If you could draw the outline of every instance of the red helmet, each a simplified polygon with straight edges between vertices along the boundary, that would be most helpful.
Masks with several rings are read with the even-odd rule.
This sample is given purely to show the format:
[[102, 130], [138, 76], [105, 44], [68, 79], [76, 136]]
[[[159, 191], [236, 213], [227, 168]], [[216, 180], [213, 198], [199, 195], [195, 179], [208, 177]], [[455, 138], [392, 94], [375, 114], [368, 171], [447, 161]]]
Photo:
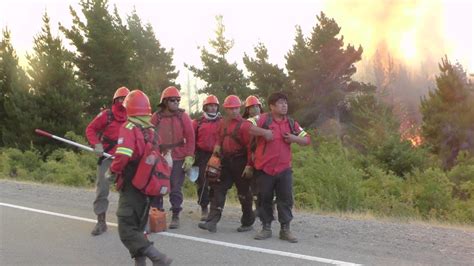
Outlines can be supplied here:
[[124, 87], [121, 87], [117, 89], [114, 94], [113, 99], [114, 101], [117, 98], [122, 97], [126, 97], [130, 92], [128, 88]]
[[255, 105], [261, 105], [261, 103], [257, 97], [252, 95], [250, 95], [250, 97], [249, 95], [245, 101], [245, 107], [249, 107]]
[[219, 102], [217, 97], [213, 95], [210, 95], [204, 100], [203, 105], [204, 106], [208, 104], [215, 104], [219, 105]]
[[164, 102], [163, 101], [165, 98], [176, 97], [180, 98], [181, 97], [179, 91], [176, 87], [172, 86], [168, 86], [165, 90], [164, 89], [162, 93], [160, 102]]
[[123, 103], [124, 107], [126, 108], [127, 116], [140, 116], [151, 115], [151, 108], [148, 96], [140, 90], [134, 90], [128, 94]]
[[225, 98], [223, 105], [224, 108], [232, 108], [241, 107], [241, 102], [238, 96], [234, 95], [230, 95]]

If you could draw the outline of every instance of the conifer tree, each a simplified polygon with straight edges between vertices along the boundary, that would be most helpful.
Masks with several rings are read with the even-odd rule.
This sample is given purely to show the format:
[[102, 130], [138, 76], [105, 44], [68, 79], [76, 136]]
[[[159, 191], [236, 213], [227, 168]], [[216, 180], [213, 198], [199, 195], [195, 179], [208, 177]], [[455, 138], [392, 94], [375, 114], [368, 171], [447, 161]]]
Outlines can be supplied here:
[[213, 50], [212, 52], [208, 51], [205, 47], [201, 48], [201, 58], [203, 66], [202, 69], [192, 66], [184, 65], [197, 77], [206, 82], [206, 84], [204, 88], [200, 90], [201, 93], [212, 94], [216, 95], [222, 101], [226, 96], [231, 94], [238, 95], [241, 99], [247, 97], [249, 93], [249, 89], [248, 87], [249, 81], [238, 67], [236, 63], [229, 63], [226, 58], [226, 56], [233, 46], [234, 44], [233, 40], [226, 39], [224, 35], [225, 29], [222, 16], [217, 16], [216, 19], [217, 23], [216, 38], [209, 41], [210, 45]]
[[284, 70], [280, 68], [275, 64], [271, 64], [268, 60], [269, 58], [267, 49], [263, 43], [259, 43], [254, 49], [255, 54], [255, 58], [251, 58], [246, 53], [243, 59], [245, 65], [247, 69], [250, 73], [250, 81], [255, 85], [256, 89], [250, 93], [255, 94], [261, 98], [264, 102], [270, 94], [276, 91], [288, 90], [287, 78], [286, 74], [282, 71]]
[[19, 148], [24, 150], [30, 147], [33, 134], [33, 118], [32, 114], [36, 109], [33, 99], [28, 87], [28, 79], [24, 71], [19, 65], [18, 58], [14, 49], [11, 43], [10, 30], [4, 29], [2, 38], [0, 42], [0, 123], [1, 133], [0, 146], [13, 147]]
[[[33, 54], [28, 56], [30, 66], [28, 73], [31, 78], [30, 82], [30, 86], [33, 92], [37, 108], [34, 113], [38, 121], [38, 126], [55, 134], [62, 136], [69, 131], [73, 131], [82, 135], [85, 126], [84, 111], [84, 102], [87, 88], [86, 84], [75, 75], [73, 60], [73, 54], [68, 51], [63, 47], [61, 39], [52, 35], [50, 25], [50, 21], [48, 15], [44, 13], [43, 20], [43, 25], [41, 33], [36, 36], [34, 40]], [[53, 147], [45, 148], [51, 142], [44, 138], [40, 138], [36, 141], [45, 149], [52, 149]]]

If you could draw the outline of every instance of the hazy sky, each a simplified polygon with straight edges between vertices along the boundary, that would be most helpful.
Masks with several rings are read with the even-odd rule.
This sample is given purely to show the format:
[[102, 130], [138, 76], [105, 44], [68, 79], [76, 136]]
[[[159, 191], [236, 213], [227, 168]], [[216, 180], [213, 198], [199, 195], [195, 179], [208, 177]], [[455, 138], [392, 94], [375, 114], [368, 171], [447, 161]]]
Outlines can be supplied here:
[[[260, 41], [266, 45], [269, 51], [271, 61], [284, 67], [284, 56], [292, 46], [295, 33], [295, 25], [301, 25], [304, 32], [307, 36], [316, 22], [316, 15], [323, 10], [330, 17], [334, 17], [342, 28], [341, 33], [346, 37], [345, 42], [363, 46], [365, 55], [370, 54], [382, 37], [394, 43], [394, 53], [404, 53], [404, 58], [414, 64], [430, 48], [430, 55], [438, 59], [447, 54], [452, 60], [461, 62], [465, 67], [474, 73], [474, 37], [473, 0], [438, 1], [434, 0], [406, 1], [379, 1], [349, 0], [320, 1], [314, 0], [262, 1], [198, 1], [142, 0], [138, 1], [110, 0], [110, 7], [116, 4], [123, 19], [135, 7], [142, 21], [151, 23], [158, 38], [165, 48], [174, 48], [174, 62], [180, 71], [179, 83], [185, 83], [187, 76], [182, 63], [200, 65], [200, 53], [196, 46], [208, 45], [208, 40], [214, 37], [215, 24], [215, 15], [223, 14], [227, 37], [234, 39], [235, 45], [227, 58], [232, 62], [236, 61], [243, 67], [242, 59], [244, 52], [253, 56], [253, 47]], [[59, 22], [68, 27], [72, 24], [69, 6], [79, 11], [78, 1], [42, 0], [21, 1], [17, 0], [1, 0], [0, 5], [0, 26], [3, 30], [6, 26], [11, 30], [13, 46], [21, 56], [31, 49], [34, 35], [40, 32], [42, 23], [41, 18], [45, 10], [49, 14], [55, 33]], [[390, 34], [381, 34], [382, 31]]]

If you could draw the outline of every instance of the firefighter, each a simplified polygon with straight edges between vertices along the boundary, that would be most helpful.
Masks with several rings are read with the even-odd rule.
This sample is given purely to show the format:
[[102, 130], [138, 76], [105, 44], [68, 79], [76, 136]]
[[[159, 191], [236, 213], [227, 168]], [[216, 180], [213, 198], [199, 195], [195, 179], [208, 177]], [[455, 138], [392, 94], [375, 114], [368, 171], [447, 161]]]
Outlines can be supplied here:
[[259, 118], [258, 117], [263, 111], [262, 105], [260, 101], [256, 96], [251, 95], [247, 97], [245, 101], [245, 110], [243, 115], [241, 116], [246, 119], [247, 119], [255, 117]]
[[[191, 119], [184, 109], [180, 109], [179, 105], [181, 97], [177, 87], [171, 86], [165, 89], [162, 93], [158, 110], [153, 115], [151, 121], [155, 127], [159, 127], [159, 134], [162, 141], [161, 147], [167, 150], [171, 150], [171, 155], [173, 162], [172, 170], [170, 179], [171, 185], [171, 191], [169, 197], [171, 205], [172, 217], [169, 227], [171, 229], [175, 229], [179, 228], [179, 215], [182, 209], [183, 196], [182, 189], [186, 172], [190, 170], [194, 162], [195, 140], [194, 132]], [[153, 201], [152, 206], [157, 208], [163, 210], [163, 197], [156, 197]]]
[[206, 179], [205, 174], [206, 166], [213, 152], [213, 150], [218, 138], [218, 123], [221, 119], [221, 116], [219, 112], [219, 102], [216, 96], [210, 95], [206, 97], [203, 103], [203, 114], [200, 118], [193, 120], [193, 127], [196, 137], [196, 144], [195, 163], [199, 168], [199, 175], [196, 182], [197, 186], [197, 191], [198, 203], [201, 207], [201, 221], [205, 221], [208, 215], [209, 195], [209, 184]]
[[151, 111], [149, 100], [147, 96], [140, 90], [133, 90], [124, 101], [128, 117], [128, 122], [123, 124], [120, 130], [118, 141], [118, 147], [110, 169], [110, 175], [116, 177], [119, 194], [119, 202], [117, 211], [118, 225], [118, 230], [121, 241], [129, 251], [136, 265], [146, 265], [146, 256], [150, 259], [154, 265], [169, 265], [173, 260], [157, 250], [144, 234], [145, 227], [148, 220], [149, 209], [150, 205], [150, 197], [141, 192], [132, 185], [132, 178], [137, 178], [135, 175], [141, 158], [144, 152], [146, 141], [151, 141], [154, 135], [153, 126], [150, 121]]
[[250, 179], [244, 178], [251, 167], [248, 165], [247, 156], [248, 146], [250, 137], [249, 130], [251, 123], [241, 117], [240, 113], [241, 101], [236, 95], [230, 95], [224, 101], [223, 106], [225, 109], [225, 116], [219, 123], [219, 138], [213, 152], [222, 156], [222, 172], [218, 181], [211, 182], [211, 186], [213, 193], [211, 200], [210, 212], [205, 222], [199, 223], [199, 228], [212, 232], [216, 232], [216, 226], [221, 217], [225, 202], [227, 192], [235, 182], [242, 211], [241, 225], [236, 231], [241, 232], [252, 230], [255, 219], [255, 215], [252, 209], [252, 197], [250, 189]]
[[[253, 200], [255, 207], [255, 214], [258, 218], [258, 206], [259, 202], [258, 197], [258, 190], [256, 182], [256, 179], [254, 175], [254, 158], [255, 154], [254, 154], [256, 147], [256, 141], [255, 137], [251, 136], [250, 146], [248, 155], [250, 159], [249, 160], [249, 166], [251, 166], [248, 171], [248, 176], [244, 176], [251, 179], [251, 189]], [[256, 119], [260, 116], [263, 111], [262, 105], [260, 101], [256, 96], [251, 95], [246, 98], [245, 103], [245, 110], [242, 118], [248, 119], [252, 119], [250, 118]]]
[[280, 92], [277, 92], [270, 95], [268, 101], [271, 112], [262, 115], [257, 119], [252, 119], [253, 126], [250, 129], [250, 135], [258, 136], [255, 157], [255, 165], [260, 203], [258, 214], [262, 224], [262, 230], [257, 233], [254, 238], [258, 240], [266, 239], [272, 237], [271, 223], [274, 219], [272, 205], [274, 195], [276, 195], [276, 202], [279, 222], [281, 226], [280, 233], [280, 239], [295, 243], [299, 240], [294, 236], [290, 230], [290, 223], [293, 217], [292, 213], [293, 201], [293, 193], [291, 161], [291, 144], [296, 143], [303, 146], [310, 144], [310, 137], [299, 125], [299, 124], [287, 115], [288, 109], [288, 100], [286, 95]]
[[94, 212], [97, 216], [97, 223], [91, 233], [94, 236], [99, 235], [107, 231], [106, 218], [106, 214], [109, 202], [108, 199], [110, 182], [105, 177], [105, 173], [110, 166], [111, 162], [111, 159], [107, 159], [101, 154], [104, 152], [112, 154], [115, 152], [120, 127], [127, 119], [126, 111], [122, 104], [124, 98], [128, 95], [129, 91], [126, 87], [119, 87], [116, 91], [113, 97], [112, 107], [101, 112], [90, 122], [86, 129], [86, 136], [90, 144], [99, 157], [96, 175], [96, 197], [93, 203], [93, 208]]

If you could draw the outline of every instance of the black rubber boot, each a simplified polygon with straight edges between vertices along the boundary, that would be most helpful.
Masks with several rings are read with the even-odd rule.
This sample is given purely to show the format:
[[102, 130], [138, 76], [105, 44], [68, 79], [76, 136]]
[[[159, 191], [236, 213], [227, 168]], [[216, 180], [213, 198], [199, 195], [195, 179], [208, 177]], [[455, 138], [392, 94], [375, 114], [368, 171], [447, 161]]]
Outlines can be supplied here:
[[258, 240], [262, 240], [270, 238], [272, 236], [271, 223], [263, 223], [262, 225], [262, 229], [255, 235], [254, 239]]
[[280, 239], [285, 240], [291, 243], [297, 243], [298, 241], [298, 239], [291, 233], [290, 228], [290, 224], [288, 223], [284, 224], [281, 224], [280, 237]]
[[99, 235], [107, 231], [107, 225], [105, 219], [105, 213], [101, 213], [103, 214], [99, 214], [97, 219], [97, 223], [91, 233], [94, 237], [95, 236]]
[[153, 264], [153, 266], [164, 266], [169, 265], [172, 263], [172, 259], [168, 257], [163, 253], [159, 252], [153, 245], [151, 245], [145, 249], [143, 253], [143, 254], [151, 260]]
[[236, 229], [238, 230], [236, 231], [240, 232], [244, 232], [251, 231], [253, 228], [253, 226], [251, 225], [248, 226], [242, 225]]
[[202, 229], [207, 230], [212, 233], [215, 233], [217, 230], [217, 224], [220, 219], [222, 211], [216, 210], [211, 210], [210, 214], [209, 214], [207, 219], [206, 222], [202, 222], [198, 224], [198, 227]]
[[217, 231], [217, 225], [215, 223], [211, 222], [202, 222], [198, 224], [198, 227], [204, 230], [208, 230], [209, 232], [214, 233]]
[[180, 225], [179, 220], [179, 213], [173, 213], [172, 215], [172, 219], [169, 226], [169, 229], [178, 229]]

